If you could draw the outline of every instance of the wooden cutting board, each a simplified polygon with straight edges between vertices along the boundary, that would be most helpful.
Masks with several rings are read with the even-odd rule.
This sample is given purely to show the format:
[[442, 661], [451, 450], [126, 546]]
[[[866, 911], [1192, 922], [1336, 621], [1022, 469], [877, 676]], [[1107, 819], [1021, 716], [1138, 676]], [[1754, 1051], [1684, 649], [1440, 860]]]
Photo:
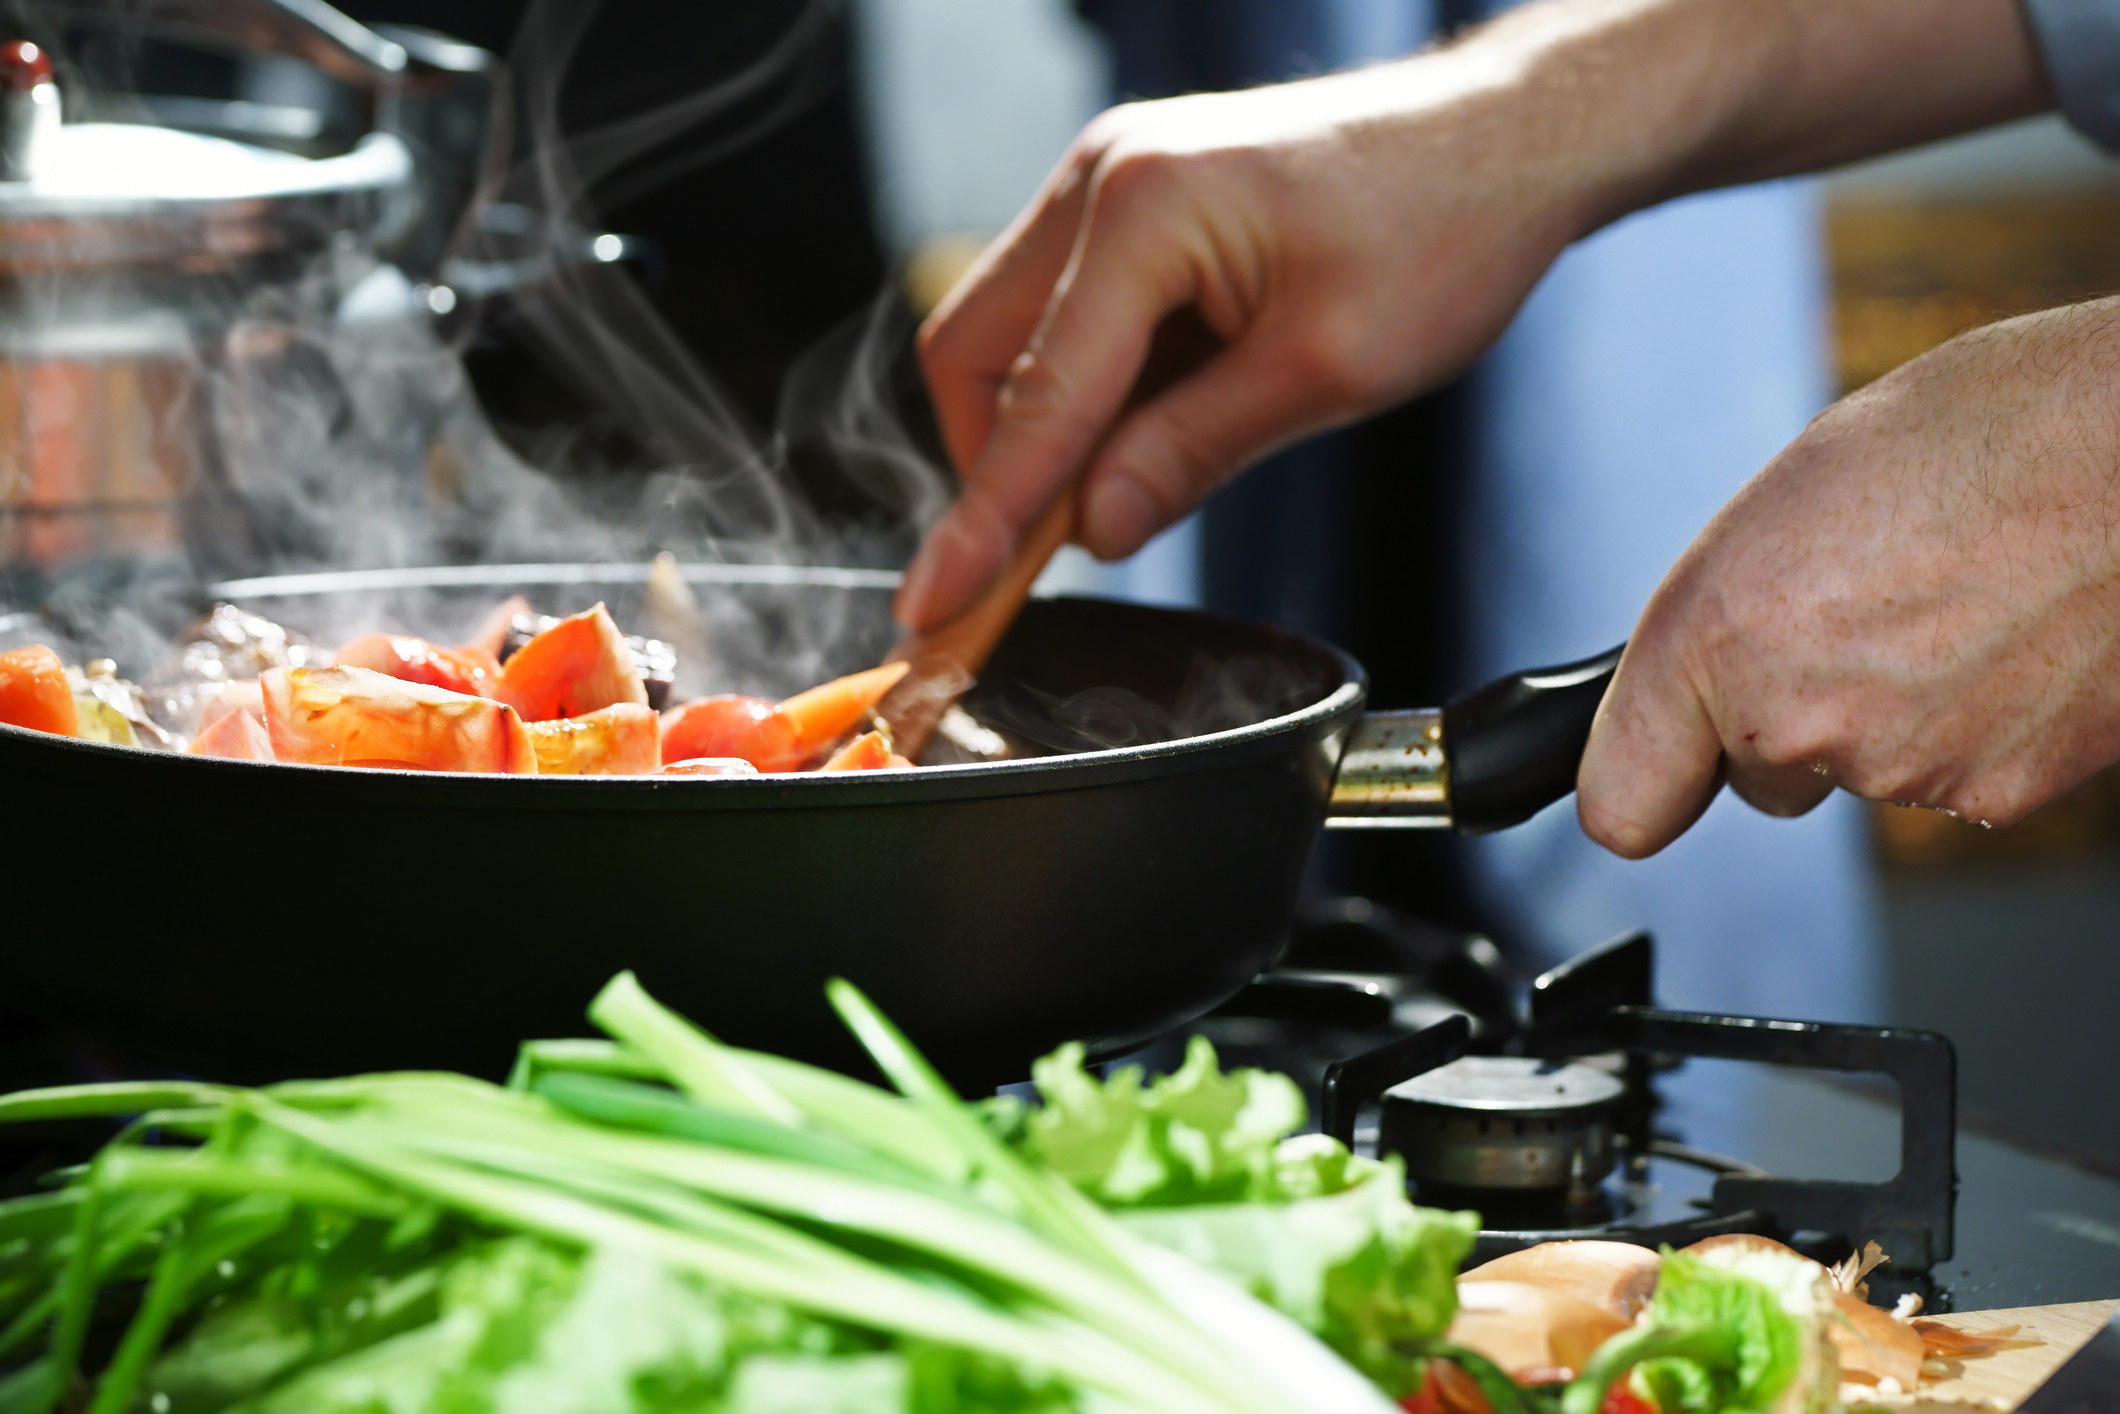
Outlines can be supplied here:
[[2019, 1331], [2002, 1349], [1952, 1362], [1953, 1374], [1950, 1378], [1925, 1380], [1918, 1394], [1877, 1398], [1869, 1404], [1851, 1401], [1851, 1408], [1875, 1407], [1926, 1414], [1962, 1414], [1966, 1411], [2012, 1411], [2107, 1321], [2120, 1301], [2104, 1301], [1953, 1314], [1933, 1318], [1941, 1323], [1975, 1333], [2015, 1325]]

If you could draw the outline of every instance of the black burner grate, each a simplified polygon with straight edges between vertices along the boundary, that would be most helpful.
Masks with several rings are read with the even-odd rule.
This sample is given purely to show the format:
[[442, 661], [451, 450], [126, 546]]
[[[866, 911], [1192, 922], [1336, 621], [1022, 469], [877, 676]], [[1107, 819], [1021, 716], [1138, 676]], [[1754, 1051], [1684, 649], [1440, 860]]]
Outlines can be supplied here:
[[[1496, 1191], [1420, 1191], [1421, 1201], [1479, 1208], [1492, 1225], [1480, 1238], [1484, 1255], [1557, 1238], [1603, 1236], [1650, 1244], [1682, 1244], [1723, 1231], [1758, 1231], [1838, 1254], [1876, 1240], [1902, 1273], [1923, 1272], [1952, 1255], [1955, 1199], [1955, 1056], [1945, 1037], [1904, 1029], [1673, 1012], [1653, 1007], [1653, 943], [1637, 933], [1585, 954], [1537, 979], [1519, 1015], [1465, 1007], [1417, 1025], [1406, 1020], [1421, 1013], [1418, 979], [1399, 972], [1307, 971], [1268, 975], [1223, 1011], [1218, 1020], [1278, 1021], [1304, 1034], [1282, 1044], [1316, 1051], [1320, 1037], [1339, 1037], [1346, 1048], [1324, 1064], [1319, 1083], [1321, 1129], [1353, 1145], [1376, 1130], [1361, 1121], [1392, 1087], [1470, 1054], [1515, 1054], [1558, 1060], [1598, 1058], [1618, 1067], [1626, 1086], [1616, 1119], [1619, 1171], [1591, 1195], [1533, 1197]], [[1733, 1160], [1694, 1150], [1655, 1132], [1655, 1073], [1689, 1058], [1730, 1060], [1835, 1073], [1888, 1075], [1899, 1087], [1902, 1147], [1898, 1172], [1882, 1183], [1780, 1178]]]

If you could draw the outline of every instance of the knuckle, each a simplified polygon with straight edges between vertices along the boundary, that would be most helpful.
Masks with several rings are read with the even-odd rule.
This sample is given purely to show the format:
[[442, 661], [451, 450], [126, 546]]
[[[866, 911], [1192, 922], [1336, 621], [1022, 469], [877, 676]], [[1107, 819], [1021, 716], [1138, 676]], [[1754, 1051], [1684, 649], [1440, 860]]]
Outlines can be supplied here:
[[1950, 790], [1948, 774], [1907, 742], [1872, 742], [1853, 755], [1839, 781], [1851, 793], [1870, 799], [1914, 807], [1930, 807]]
[[1138, 144], [1119, 142], [1108, 148], [1099, 161], [1096, 179], [1096, 205], [1102, 210], [1117, 211], [1161, 205], [1169, 197], [1175, 187], [1176, 165], [1168, 153]]
[[1369, 401], [1377, 389], [1373, 361], [1366, 356], [1367, 337], [1356, 320], [1344, 316], [1315, 320], [1292, 342], [1287, 352], [1291, 373], [1304, 385], [1335, 404], [1357, 404]]
[[1166, 424], [1145, 430], [1139, 442], [1125, 454], [1126, 472], [1150, 496], [1167, 519], [1174, 520], [1218, 480], [1219, 465], [1213, 448], [1183, 428]]
[[[1764, 773], [1795, 777], [1797, 773], [1836, 784], [1849, 777], [1875, 736], [1860, 726], [1866, 719], [1847, 695], [1831, 687], [1799, 687], [1756, 678], [1738, 678], [1734, 685], [1734, 699], [1745, 704], [1733, 721], [1725, 719], [1718, 727], [1734, 764], [1749, 764]], [[1773, 633], [1748, 633], [1738, 628], [1740, 651], [1754, 656], [1771, 651], [1780, 638]], [[1720, 678], [1727, 690], [1733, 687], [1731, 678]]]
[[1829, 754], [1826, 742], [1816, 733], [1795, 722], [1762, 727], [1747, 735], [1746, 754], [1761, 765], [1775, 772], [1810, 766], [1826, 760]]
[[1019, 425], [1044, 426], [1064, 422], [1072, 416], [1077, 401], [1072, 384], [1050, 358], [1034, 349], [1021, 354], [1012, 365], [997, 397], [996, 405], [999, 415]]
[[1841, 775], [1840, 783], [1849, 792], [1864, 798], [1899, 805], [1921, 805], [1927, 793], [1919, 773], [1896, 765], [1860, 764]]
[[1072, 154], [1077, 159], [1095, 159], [1111, 149], [1136, 127], [1141, 104], [1137, 103], [1123, 103], [1106, 108], [1090, 120], [1080, 131], [1073, 145]]

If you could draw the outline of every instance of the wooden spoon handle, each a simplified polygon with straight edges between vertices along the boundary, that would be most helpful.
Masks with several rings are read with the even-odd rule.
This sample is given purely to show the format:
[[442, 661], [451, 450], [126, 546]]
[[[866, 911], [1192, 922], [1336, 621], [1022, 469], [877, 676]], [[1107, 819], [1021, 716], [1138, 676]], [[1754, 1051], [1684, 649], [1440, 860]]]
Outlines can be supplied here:
[[972, 685], [973, 679], [1015, 619], [1050, 559], [1073, 534], [1077, 498], [1072, 484], [1047, 509], [1025, 535], [1013, 560], [991, 587], [959, 616], [928, 632], [904, 636], [886, 657], [885, 662], [909, 661], [914, 668], [878, 708], [892, 729], [896, 751], [917, 760], [947, 709]]

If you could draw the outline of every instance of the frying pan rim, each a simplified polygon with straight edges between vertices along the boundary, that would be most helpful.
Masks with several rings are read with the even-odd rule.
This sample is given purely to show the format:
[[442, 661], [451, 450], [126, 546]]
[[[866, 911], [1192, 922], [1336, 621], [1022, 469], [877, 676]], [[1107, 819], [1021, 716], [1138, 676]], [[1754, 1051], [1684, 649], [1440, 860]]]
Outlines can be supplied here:
[[[925, 767], [913, 771], [789, 772], [746, 777], [678, 778], [653, 775], [551, 777], [244, 761], [65, 738], [0, 722], [0, 744], [18, 741], [30, 751], [111, 753], [103, 759], [142, 758], [145, 769], [220, 771], [225, 785], [247, 778], [261, 790], [299, 770], [364, 795], [422, 784], [413, 804], [467, 808], [712, 809], [806, 808], [1040, 794], [1218, 767], [1268, 751], [1283, 737], [1360, 711], [1367, 697], [1367, 675], [1360, 662], [1337, 646], [1285, 628], [1194, 610], [1069, 594], [1062, 598], [1162, 616], [1210, 619], [1281, 637], [1327, 657], [1340, 669], [1340, 684], [1315, 702], [1254, 724], [1164, 742], [1014, 760]], [[237, 582], [264, 598], [263, 580]], [[333, 574], [273, 578], [326, 580]], [[532, 566], [491, 566], [483, 570], [528, 569]], [[791, 577], [779, 583], [817, 583]], [[836, 577], [841, 571], [809, 571]]]

